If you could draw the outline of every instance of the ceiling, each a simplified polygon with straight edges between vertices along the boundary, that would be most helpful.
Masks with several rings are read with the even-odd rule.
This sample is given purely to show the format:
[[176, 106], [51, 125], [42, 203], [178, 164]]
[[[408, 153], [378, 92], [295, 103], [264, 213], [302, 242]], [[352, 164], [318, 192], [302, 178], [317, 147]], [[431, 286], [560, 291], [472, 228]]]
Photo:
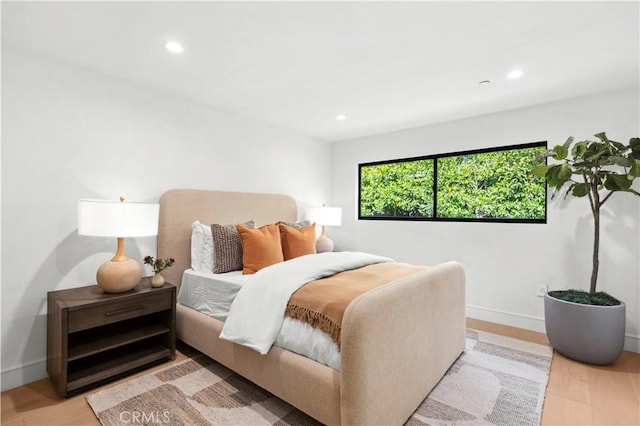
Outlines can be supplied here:
[[[50, 57], [200, 103], [286, 128], [322, 140], [337, 141], [595, 93], [639, 86], [640, 19], [639, 2], [264, 2], [2, 2], [2, 48]], [[169, 53], [163, 46], [170, 39], [182, 43], [185, 51], [179, 55]], [[505, 76], [516, 67], [525, 72], [521, 78], [512, 80]], [[346, 120], [335, 120], [338, 113], [348, 116]]]

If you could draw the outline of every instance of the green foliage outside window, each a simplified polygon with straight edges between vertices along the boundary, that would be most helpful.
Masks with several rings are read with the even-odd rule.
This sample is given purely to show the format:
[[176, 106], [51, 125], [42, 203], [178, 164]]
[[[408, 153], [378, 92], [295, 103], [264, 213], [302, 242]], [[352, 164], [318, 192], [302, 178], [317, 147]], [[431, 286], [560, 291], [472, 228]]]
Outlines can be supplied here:
[[543, 219], [545, 215], [545, 206], [546, 190], [544, 180], [536, 177], [529, 173], [536, 156], [545, 151], [545, 147], [540, 147], [438, 158], [437, 193], [438, 200], [437, 209], [437, 216], [441, 218], [494, 218], [517, 219]]
[[[360, 218], [397, 219], [490, 220], [542, 222], [546, 220], [546, 185], [543, 179], [534, 176], [530, 171], [538, 154], [546, 151], [546, 143], [539, 143], [499, 148], [492, 150], [472, 151], [413, 159], [364, 164], [360, 164]], [[437, 191], [434, 195], [434, 185]]]
[[360, 167], [360, 184], [361, 192], [360, 215], [377, 217], [433, 217], [433, 160], [416, 160]]

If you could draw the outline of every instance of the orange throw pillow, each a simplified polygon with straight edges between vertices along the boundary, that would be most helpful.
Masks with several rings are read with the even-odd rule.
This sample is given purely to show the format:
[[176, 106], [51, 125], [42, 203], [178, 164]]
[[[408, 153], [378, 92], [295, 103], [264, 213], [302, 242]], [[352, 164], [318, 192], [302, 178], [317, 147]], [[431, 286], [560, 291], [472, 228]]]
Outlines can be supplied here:
[[278, 225], [274, 224], [270, 225], [266, 225], [256, 229], [251, 229], [239, 224], [237, 229], [241, 239], [243, 252], [243, 274], [252, 274], [263, 268], [279, 262], [283, 262], [283, 256], [280, 235]]
[[287, 260], [309, 254], [316, 254], [316, 245], [315, 247], [316, 237], [315, 224], [314, 224], [297, 229], [286, 225], [282, 223], [279, 223], [284, 260]]

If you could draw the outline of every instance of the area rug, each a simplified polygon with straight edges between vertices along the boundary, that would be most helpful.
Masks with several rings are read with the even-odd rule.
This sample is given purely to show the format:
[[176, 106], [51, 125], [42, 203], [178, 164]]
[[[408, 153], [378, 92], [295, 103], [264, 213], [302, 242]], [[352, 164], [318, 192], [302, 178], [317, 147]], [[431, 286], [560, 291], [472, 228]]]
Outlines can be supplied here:
[[[196, 354], [189, 359], [161, 370], [125, 382], [90, 395], [86, 399], [102, 425], [142, 424], [189, 425], [319, 425], [316, 421], [264, 390], [201, 354]], [[467, 335], [465, 351], [406, 423], [412, 425], [539, 425], [552, 355], [552, 348], [467, 328]]]

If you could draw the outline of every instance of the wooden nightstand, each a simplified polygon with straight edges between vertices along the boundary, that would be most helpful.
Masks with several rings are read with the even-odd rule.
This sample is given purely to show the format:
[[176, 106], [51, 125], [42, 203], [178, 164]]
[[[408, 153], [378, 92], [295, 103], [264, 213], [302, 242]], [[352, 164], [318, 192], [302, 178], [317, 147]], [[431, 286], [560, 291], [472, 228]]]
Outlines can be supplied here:
[[48, 292], [47, 337], [47, 370], [58, 393], [66, 397], [112, 380], [145, 366], [175, 357], [176, 339], [176, 287], [168, 283], [159, 289], [151, 287], [149, 278], [144, 278], [135, 288], [123, 293], [106, 293], [96, 285], [57, 291]]

